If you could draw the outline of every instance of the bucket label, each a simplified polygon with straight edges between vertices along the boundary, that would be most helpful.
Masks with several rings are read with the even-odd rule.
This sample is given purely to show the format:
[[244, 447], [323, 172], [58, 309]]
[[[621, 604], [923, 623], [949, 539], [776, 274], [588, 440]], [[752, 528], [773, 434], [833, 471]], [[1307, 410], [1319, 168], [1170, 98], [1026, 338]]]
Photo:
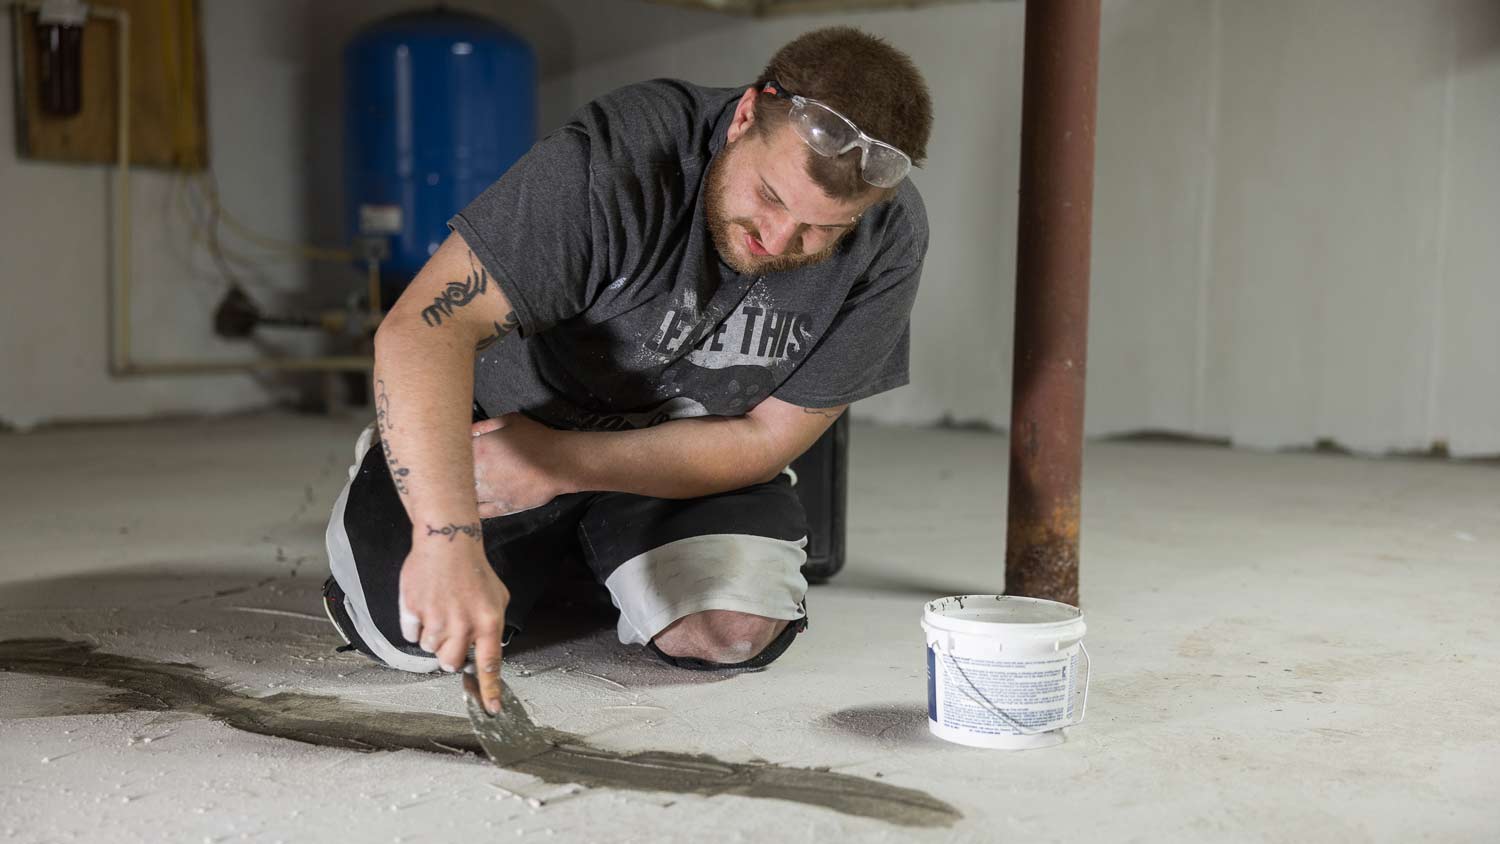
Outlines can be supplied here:
[[1022, 725], [1030, 731], [1054, 729], [1066, 724], [1073, 712], [1072, 678], [1075, 674], [1072, 653], [1064, 652], [1053, 658], [1034, 660], [1003, 660], [957, 657], [947, 654], [938, 655], [934, 679], [929, 684], [929, 716], [942, 727], [974, 733], [996, 735], [1020, 735], [1025, 733], [1015, 725]]
[[937, 714], [936, 679], [935, 654], [933, 648], [929, 646], [927, 650], [927, 663], [928, 715], [930, 721], [937, 721]]

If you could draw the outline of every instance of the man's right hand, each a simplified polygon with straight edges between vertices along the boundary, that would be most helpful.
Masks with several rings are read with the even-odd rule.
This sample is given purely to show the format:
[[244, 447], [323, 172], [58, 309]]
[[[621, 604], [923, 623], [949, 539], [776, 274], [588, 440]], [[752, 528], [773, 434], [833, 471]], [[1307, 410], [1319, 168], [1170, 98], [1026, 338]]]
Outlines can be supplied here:
[[400, 620], [404, 638], [437, 655], [441, 669], [452, 673], [463, 669], [470, 646], [483, 704], [491, 714], [498, 713], [501, 703], [500, 676], [502, 628], [510, 593], [491, 568], [484, 553], [479, 522], [466, 525], [416, 525], [413, 529], [413, 546], [403, 565], [400, 578]]
[[509, 593], [485, 560], [474, 482], [473, 443], [468, 430], [474, 397], [473, 369], [476, 352], [494, 346], [520, 323], [500, 287], [456, 232], [444, 241], [382, 320], [375, 336], [374, 388], [381, 445], [395, 488], [412, 523], [412, 546], [399, 576], [402, 636], [436, 655], [444, 670], [463, 669], [470, 646], [485, 708], [497, 712], [500, 705], [501, 634]]

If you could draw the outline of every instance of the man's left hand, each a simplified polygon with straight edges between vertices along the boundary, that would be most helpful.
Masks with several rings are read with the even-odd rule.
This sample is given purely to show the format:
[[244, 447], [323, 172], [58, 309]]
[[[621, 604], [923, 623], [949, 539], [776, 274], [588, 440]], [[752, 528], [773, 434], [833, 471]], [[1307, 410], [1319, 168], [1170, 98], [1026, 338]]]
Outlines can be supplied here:
[[559, 433], [519, 413], [512, 413], [472, 424], [476, 495], [480, 518], [493, 518], [543, 506], [558, 496], [570, 491], [559, 473], [561, 438]]

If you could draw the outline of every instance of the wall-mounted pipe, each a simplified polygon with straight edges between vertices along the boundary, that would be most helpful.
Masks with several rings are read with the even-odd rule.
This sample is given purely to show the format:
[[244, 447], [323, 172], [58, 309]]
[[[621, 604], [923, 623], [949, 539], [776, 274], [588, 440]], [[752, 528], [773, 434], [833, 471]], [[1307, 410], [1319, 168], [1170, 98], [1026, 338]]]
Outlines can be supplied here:
[[130, 168], [130, 46], [131, 20], [128, 11], [118, 8], [90, 7], [89, 16], [114, 22], [117, 34], [117, 85], [116, 192], [115, 233], [112, 255], [111, 289], [109, 293], [109, 308], [111, 316], [111, 330], [110, 372], [118, 375], [128, 366], [130, 339], [129, 303], [132, 283], [133, 249]]
[[348, 356], [291, 357], [265, 358], [245, 362], [230, 361], [221, 363], [210, 361], [164, 361], [136, 367], [123, 375], [204, 375], [233, 374], [251, 371], [305, 371], [326, 372], [349, 371], [369, 371], [372, 367], [372, 359], [364, 356], [352, 355]]

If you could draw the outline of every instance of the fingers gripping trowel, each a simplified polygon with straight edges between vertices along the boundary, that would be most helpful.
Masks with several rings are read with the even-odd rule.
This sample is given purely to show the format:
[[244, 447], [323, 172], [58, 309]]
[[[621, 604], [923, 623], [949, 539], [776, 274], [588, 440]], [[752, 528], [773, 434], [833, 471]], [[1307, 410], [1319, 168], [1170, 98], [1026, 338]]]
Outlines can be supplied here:
[[513, 693], [508, 683], [502, 683], [500, 712], [490, 716], [481, 702], [481, 692], [475, 675], [466, 671], [462, 674], [467, 712], [474, 731], [487, 756], [498, 766], [511, 767], [525, 760], [552, 750], [556, 745], [548, 740], [547, 731], [536, 726], [531, 720], [520, 701]]

